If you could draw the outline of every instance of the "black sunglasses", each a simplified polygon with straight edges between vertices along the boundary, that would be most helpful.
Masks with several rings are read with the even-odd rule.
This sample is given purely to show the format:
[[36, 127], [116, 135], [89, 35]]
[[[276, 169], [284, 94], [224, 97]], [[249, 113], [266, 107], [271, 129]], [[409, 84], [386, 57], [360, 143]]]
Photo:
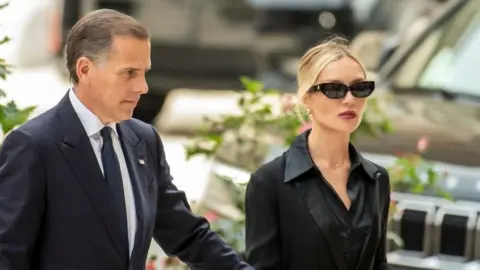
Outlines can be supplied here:
[[349, 86], [341, 83], [323, 83], [316, 85], [312, 86], [310, 89], [311, 92], [321, 92], [327, 97], [331, 99], [337, 99], [344, 98], [349, 90], [353, 96], [357, 98], [365, 98], [371, 95], [375, 88], [375, 81], [362, 81]]

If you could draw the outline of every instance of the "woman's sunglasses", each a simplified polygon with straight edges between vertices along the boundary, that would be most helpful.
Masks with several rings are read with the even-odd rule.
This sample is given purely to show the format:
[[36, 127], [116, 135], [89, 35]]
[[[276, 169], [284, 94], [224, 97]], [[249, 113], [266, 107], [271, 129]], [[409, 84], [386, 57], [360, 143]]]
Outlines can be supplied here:
[[323, 83], [316, 85], [312, 86], [310, 89], [311, 92], [321, 92], [327, 97], [331, 99], [340, 99], [345, 97], [349, 90], [353, 96], [357, 98], [365, 98], [371, 95], [375, 88], [375, 81], [363, 81], [363, 82], [359, 82], [349, 86], [341, 83]]

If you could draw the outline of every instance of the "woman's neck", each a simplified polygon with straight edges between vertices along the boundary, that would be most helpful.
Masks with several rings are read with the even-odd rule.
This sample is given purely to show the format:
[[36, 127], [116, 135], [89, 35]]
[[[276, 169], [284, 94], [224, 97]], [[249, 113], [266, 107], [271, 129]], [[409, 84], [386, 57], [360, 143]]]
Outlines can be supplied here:
[[329, 168], [337, 168], [348, 162], [349, 156], [349, 147], [350, 133], [341, 133], [319, 127], [320, 126], [313, 126], [308, 138], [308, 148], [312, 159], [315, 163], [320, 162]]

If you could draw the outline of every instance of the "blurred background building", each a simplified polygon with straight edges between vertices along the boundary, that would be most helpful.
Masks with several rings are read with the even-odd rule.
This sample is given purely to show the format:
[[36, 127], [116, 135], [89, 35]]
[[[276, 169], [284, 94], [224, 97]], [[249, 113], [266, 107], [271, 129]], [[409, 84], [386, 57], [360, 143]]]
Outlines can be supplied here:
[[[15, 66], [14, 72], [0, 86], [20, 106], [39, 105], [36, 115], [56, 104], [70, 87], [63, 57], [63, 47], [68, 31], [83, 14], [99, 8], [111, 8], [130, 14], [148, 27], [152, 35], [152, 71], [148, 73], [149, 93], [142, 98], [134, 116], [155, 125], [164, 138], [168, 160], [178, 186], [186, 191], [192, 203], [208, 199], [208, 185], [212, 171], [221, 169], [228, 174], [246, 178], [249, 173], [237, 160], [200, 158], [186, 160], [183, 146], [201, 123], [202, 116], [235, 113], [235, 93], [243, 90], [238, 76], [249, 76], [282, 93], [295, 93], [295, 65], [306, 49], [332, 34], [345, 36], [352, 41], [352, 48], [366, 65], [378, 85], [376, 95], [393, 94], [393, 99], [385, 110], [395, 127], [395, 132], [377, 137], [361, 137], [357, 144], [367, 157], [387, 167], [396, 161], [394, 153], [415, 151], [417, 139], [428, 136], [430, 147], [424, 156], [435, 164], [435, 170], [449, 173], [438, 184], [450, 193], [456, 202], [449, 201], [427, 192], [421, 195], [405, 191], [395, 191], [394, 198], [402, 211], [397, 213], [392, 222], [393, 229], [403, 238], [404, 247], [390, 250], [389, 259], [392, 264], [408, 269], [480, 269], [480, 224], [477, 220], [480, 206], [480, 89], [476, 65], [480, 59], [480, 0], [11, 0], [10, 6], [0, 13], [0, 33], [11, 37], [13, 41], [0, 48], [0, 56]], [[272, 144], [264, 154], [264, 161], [284, 151], [282, 145]], [[158, 246], [152, 244], [152, 253], [163, 256]]]

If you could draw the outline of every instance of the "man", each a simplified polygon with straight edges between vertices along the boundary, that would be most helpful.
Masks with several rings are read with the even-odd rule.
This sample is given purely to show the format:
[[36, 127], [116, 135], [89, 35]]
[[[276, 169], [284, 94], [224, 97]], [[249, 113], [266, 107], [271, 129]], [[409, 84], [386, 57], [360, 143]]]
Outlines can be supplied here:
[[224, 244], [210, 229], [207, 220], [192, 215], [184, 194], [173, 185], [161, 140], [152, 126], [131, 118], [140, 96], [149, 90], [144, 76], [150, 67], [150, 44], [148, 31], [131, 17], [112, 10], [103, 9], [89, 13], [76, 23], [68, 35], [66, 46], [67, 65], [74, 86], [57, 106], [20, 127], [7, 136], [0, 151], [0, 270], [44, 270], [134, 270], [145, 269], [148, 250], [152, 236], [169, 255], [177, 256], [193, 269], [250, 269], [233, 250]]

